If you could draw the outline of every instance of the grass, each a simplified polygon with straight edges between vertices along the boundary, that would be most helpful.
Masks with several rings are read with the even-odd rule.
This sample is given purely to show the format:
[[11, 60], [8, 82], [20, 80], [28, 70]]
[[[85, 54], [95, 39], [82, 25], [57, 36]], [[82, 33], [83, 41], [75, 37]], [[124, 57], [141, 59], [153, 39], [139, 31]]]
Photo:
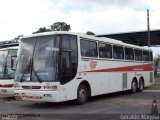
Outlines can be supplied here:
[[160, 85], [150, 85], [152, 86], [148, 86], [143, 89], [147, 90], [160, 90]]

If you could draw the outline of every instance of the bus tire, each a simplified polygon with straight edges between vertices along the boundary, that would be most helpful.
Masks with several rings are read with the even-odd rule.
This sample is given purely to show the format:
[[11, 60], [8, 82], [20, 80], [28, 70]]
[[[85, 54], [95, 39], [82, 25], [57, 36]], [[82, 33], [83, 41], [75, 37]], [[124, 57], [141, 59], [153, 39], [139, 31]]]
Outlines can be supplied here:
[[137, 91], [138, 86], [136, 80], [134, 78], [131, 85], [131, 91], [132, 93], [136, 93]]
[[144, 83], [142, 78], [140, 78], [139, 82], [139, 86], [138, 91], [141, 92], [143, 91], [144, 87]]
[[78, 88], [77, 93], [77, 104], [81, 105], [86, 103], [88, 98], [88, 90], [86, 86], [87, 85], [81, 84], [80, 85]]

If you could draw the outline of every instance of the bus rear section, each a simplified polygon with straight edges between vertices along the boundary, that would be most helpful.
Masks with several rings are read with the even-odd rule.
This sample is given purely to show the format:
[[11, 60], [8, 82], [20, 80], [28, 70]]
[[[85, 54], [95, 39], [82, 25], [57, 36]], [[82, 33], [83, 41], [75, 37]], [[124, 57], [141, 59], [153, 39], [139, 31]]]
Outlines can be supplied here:
[[15, 66], [12, 66], [14, 69], [14, 71], [12, 68], [11, 70], [11, 61], [15, 62], [12, 64], [16, 65], [16, 60], [12, 60], [17, 56], [18, 47], [8, 47], [6, 48], [0, 49], [0, 94], [5, 95], [14, 95], [14, 81], [15, 73]]
[[128, 90], [132, 89], [132, 92], [142, 91], [144, 87], [149, 85], [153, 83], [153, 64], [152, 51], [148, 48], [144, 48], [137, 46], [126, 44], [115, 40], [98, 38], [90, 36], [79, 34], [67, 32], [49, 32], [47, 33], [36, 34], [32, 36], [26, 37], [20, 40], [20, 47], [18, 57], [18, 61], [15, 79], [15, 88], [14, 90], [16, 99], [21, 100], [39, 101], [48, 102], [59, 102], [71, 100], [76, 100], [78, 104], [83, 104], [87, 102], [88, 97], [121, 91]]

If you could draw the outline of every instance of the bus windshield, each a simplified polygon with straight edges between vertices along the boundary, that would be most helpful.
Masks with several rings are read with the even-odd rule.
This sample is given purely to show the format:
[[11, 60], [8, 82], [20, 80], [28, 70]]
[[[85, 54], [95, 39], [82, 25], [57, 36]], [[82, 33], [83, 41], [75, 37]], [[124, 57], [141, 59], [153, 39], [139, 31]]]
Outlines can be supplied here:
[[42, 36], [44, 37], [25, 38], [20, 41], [20, 45], [17, 69], [15, 79], [15, 81], [26, 82], [37, 82], [37, 81], [41, 82], [46, 81], [44, 82], [51, 81], [57, 81], [58, 62], [59, 44], [59, 37], [57, 36]]

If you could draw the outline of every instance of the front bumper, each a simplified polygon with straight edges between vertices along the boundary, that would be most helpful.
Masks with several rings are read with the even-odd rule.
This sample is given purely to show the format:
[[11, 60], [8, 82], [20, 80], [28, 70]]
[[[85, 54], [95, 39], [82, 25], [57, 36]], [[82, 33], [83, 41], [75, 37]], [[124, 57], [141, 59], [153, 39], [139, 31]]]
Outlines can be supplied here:
[[61, 100], [60, 101], [60, 96], [59, 91], [52, 91], [36, 90], [14, 90], [16, 100], [25, 100], [34, 101], [49, 102], [60, 102]]
[[5, 95], [13, 95], [14, 97], [14, 87], [8, 88], [0, 87], [0, 94]]

